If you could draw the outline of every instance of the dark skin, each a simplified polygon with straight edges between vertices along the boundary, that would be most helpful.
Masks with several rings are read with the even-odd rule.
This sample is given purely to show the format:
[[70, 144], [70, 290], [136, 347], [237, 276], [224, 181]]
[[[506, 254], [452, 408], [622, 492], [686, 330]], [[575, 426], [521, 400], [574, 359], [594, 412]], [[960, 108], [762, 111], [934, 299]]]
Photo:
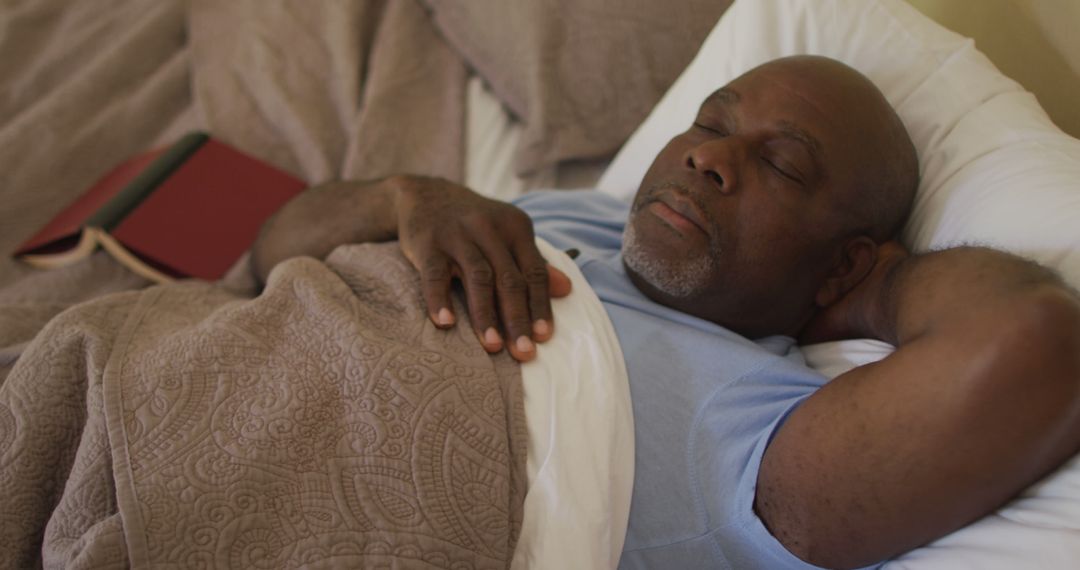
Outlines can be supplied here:
[[[672, 293], [652, 277], [627, 266], [633, 281], [649, 298], [754, 338], [770, 334], [796, 335], [805, 342], [857, 337], [880, 338], [899, 347], [889, 358], [842, 374], [810, 397], [781, 427], [767, 450], [760, 471], [754, 507], [768, 528], [795, 556], [824, 567], [856, 567], [892, 557], [933, 540], [993, 510], [1080, 449], [1080, 305], [1075, 294], [1045, 269], [997, 251], [969, 247], [913, 256], [889, 238], [892, 230], [852, 214], [854, 205], [883, 187], [884, 158], [901, 151], [888, 136], [891, 111], [874, 86], [852, 70], [823, 58], [792, 58], [767, 64], [734, 81], [704, 103], [694, 124], [660, 152], [642, 183], [629, 223], [637, 233], [641, 257], [687, 267], [707, 257], [712, 263], [691, 292]], [[550, 320], [549, 297], [569, 291], [561, 274], [544, 275], [542, 261], [531, 255], [532, 225], [512, 206], [493, 202], [447, 182], [403, 177], [373, 183], [341, 184], [303, 195], [267, 224], [253, 255], [262, 278], [277, 261], [301, 253], [323, 255], [340, 243], [398, 239], [424, 277], [425, 299], [436, 324], [454, 275], [463, 280], [478, 336], [491, 327], [505, 331], [489, 350], [502, 348], [502, 338], [546, 340], [531, 323]], [[516, 341], [508, 347], [519, 361], [532, 358], [536, 352], [516, 349]], [[489, 270], [470, 278], [481, 256]], [[319, 233], [295, 231], [319, 220]]]
[[311, 189], [289, 203], [265, 224], [252, 251], [253, 270], [258, 283], [265, 283], [271, 268], [282, 260], [299, 255], [323, 257], [340, 244], [399, 240], [403, 252], [418, 270], [430, 319], [440, 329], [454, 326], [457, 319], [449, 299], [455, 279], [463, 284], [471, 323], [483, 347], [492, 354], [506, 348], [516, 360], [524, 362], [536, 358], [535, 343], [547, 341], [555, 331], [550, 299], [569, 295], [571, 287], [568, 277], [547, 265], [535, 245], [531, 222], [523, 212], [505, 203], [486, 198], [446, 180], [398, 175], [379, 181], [334, 183]]

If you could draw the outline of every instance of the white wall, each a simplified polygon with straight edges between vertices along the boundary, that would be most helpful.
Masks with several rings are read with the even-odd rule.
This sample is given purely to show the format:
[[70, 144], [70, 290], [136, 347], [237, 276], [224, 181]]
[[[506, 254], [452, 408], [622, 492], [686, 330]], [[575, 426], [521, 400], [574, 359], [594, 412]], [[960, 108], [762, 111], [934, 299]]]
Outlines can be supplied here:
[[960, 33], [974, 38], [978, 48], [989, 56], [1001, 70], [1033, 92], [1058, 126], [1080, 139], [1080, 0], [907, 0], [913, 5], [942, 24]]

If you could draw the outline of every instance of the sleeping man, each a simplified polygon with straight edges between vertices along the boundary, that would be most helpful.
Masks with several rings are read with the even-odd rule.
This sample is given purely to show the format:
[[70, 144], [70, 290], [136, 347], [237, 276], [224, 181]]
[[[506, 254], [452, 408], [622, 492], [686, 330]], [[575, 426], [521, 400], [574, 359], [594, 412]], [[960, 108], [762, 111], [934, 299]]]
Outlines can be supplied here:
[[[967, 247], [911, 256], [894, 241], [911, 207], [918, 179], [916, 153], [896, 113], [869, 80], [842, 64], [819, 57], [794, 57], [759, 66], [706, 98], [690, 128], [672, 139], [653, 161], [631, 206], [592, 191], [529, 194], [513, 205], [492, 201], [446, 181], [403, 176], [376, 181], [331, 184], [302, 194], [266, 225], [254, 252], [255, 271], [264, 279], [276, 262], [299, 254], [323, 256], [338, 244], [398, 239], [405, 255], [419, 271], [430, 318], [439, 327], [455, 326], [449, 296], [454, 279], [463, 285], [471, 325], [488, 351], [508, 350], [519, 361], [535, 358], [535, 345], [554, 334], [549, 298], [569, 294], [566, 276], [548, 269], [533, 243], [534, 233], [559, 248], [579, 250], [576, 261], [604, 304], [619, 336], [630, 379], [635, 425], [636, 471], [622, 568], [748, 568], [855, 567], [876, 564], [950, 532], [988, 513], [1077, 452], [1080, 442], [1080, 301], [1057, 277], [1039, 266], [997, 251]], [[890, 357], [827, 381], [805, 366], [793, 343], [871, 336], [899, 347]]]

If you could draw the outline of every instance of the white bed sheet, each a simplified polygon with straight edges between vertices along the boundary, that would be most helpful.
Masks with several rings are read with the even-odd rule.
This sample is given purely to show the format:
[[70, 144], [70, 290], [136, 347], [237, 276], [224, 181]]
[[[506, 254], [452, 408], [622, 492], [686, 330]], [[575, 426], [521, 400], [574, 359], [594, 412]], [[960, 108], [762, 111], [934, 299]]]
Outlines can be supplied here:
[[[626, 533], [633, 482], [634, 457], [632, 408], [624, 362], [619, 344], [603, 307], [572, 259], [540, 238], [536, 241], [547, 261], [567, 274], [573, 283], [574, 295], [552, 301], [557, 333], [550, 341], [538, 346], [538, 358], [522, 367], [528, 440], [527, 465], [527, 489], [522, 530], [511, 566], [514, 570], [612, 569], [617, 567]], [[468, 86], [466, 120], [466, 185], [483, 195], [508, 201], [533, 188], [555, 188], [560, 177], [558, 168], [550, 168], [523, 178], [514, 174], [513, 154], [523, 129], [478, 77], [471, 78]], [[600, 176], [597, 168], [593, 180]]]
[[603, 306], [572, 259], [542, 240], [537, 240], [545, 259], [571, 277], [574, 294], [552, 302], [557, 333], [549, 342], [539, 345], [537, 359], [522, 366], [528, 443], [527, 464], [528, 481], [522, 531], [511, 567], [516, 570], [587, 568], [591, 569], [616, 568], [622, 550], [628, 519], [634, 472], [634, 430], [628, 380], [619, 343]]

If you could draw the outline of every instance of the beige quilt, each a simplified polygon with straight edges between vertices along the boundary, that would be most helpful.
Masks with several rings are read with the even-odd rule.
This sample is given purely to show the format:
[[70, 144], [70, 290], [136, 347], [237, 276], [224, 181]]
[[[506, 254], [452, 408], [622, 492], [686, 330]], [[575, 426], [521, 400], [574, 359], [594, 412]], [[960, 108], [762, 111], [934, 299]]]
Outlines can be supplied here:
[[520, 527], [524, 482], [524, 429], [519, 367], [504, 354], [489, 357], [466, 324], [448, 332], [435, 329], [424, 313], [415, 272], [393, 244], [341, 247], [324, 263], [308, 258], [293, 259], [275, 269], [264, 295], [249, 301], [210, 284], [185, 282], [107, 297], [63, 313], [31, 344], [10, 375], [0, 395], [0, 564], [11, 569], [32, 567], [40, 555], [46, 567], [151, 567], [288, 568], [302, 567], [507, 568]]

